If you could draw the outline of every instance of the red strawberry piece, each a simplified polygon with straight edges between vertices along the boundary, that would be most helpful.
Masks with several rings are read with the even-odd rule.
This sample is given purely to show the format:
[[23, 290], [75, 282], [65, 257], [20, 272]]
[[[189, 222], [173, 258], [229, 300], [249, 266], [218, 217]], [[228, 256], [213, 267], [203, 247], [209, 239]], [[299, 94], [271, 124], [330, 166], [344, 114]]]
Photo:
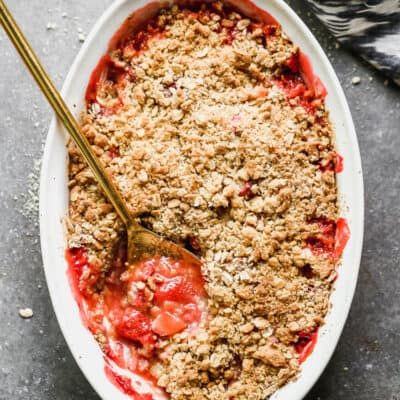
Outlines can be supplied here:
[[74, 284], [76, 288], [83, 296], [88, 297], [92, 296], [93, 288], [96, 284], [100, 278], [101, 272], [97, 264], [93, 264], [89, 263], [88, 257], [86, 249], [82, 248], [69, 248], [66, 253], [66, 257], [71, 270], [71, 274], [73, 278]]
[[194, 322], [199, 321], [201, 317], [201, 312], [197, 306], [196, 304], [188, 304], [184, 306], [184, 309], [181, 317], [187, 324]]
[[306, 84], [307, 88], [313, 91], [315, 97], [322, 99], [326, 97], [327, 91], [321, 80], [315, 75], [309, 58], [304, 53], [300, 51], [299, 54], [299, 59], [300, 73]]
[[331, 157], [330, 159], [323, 161], [320, 162], [320, 170], [323, 172], [329, 171], [333, 172], [338, 173], [342, 172], [344, 168], [343, 163], [343, 157], [339, 154], [335, 152], [334, 152]]
[[74, 270], [74, 272], [79, 275], [78, 276], [79, 278], [82, 273], [83, 268], [88, 265], [88, 259], [86, 250], [83, 248], [71, 248], [67, 250], [66, 257], [69, 264]]
[[302, 331], [298, 333], [299, 340], [294, 345], [296, 351], [299, 355], [299, 363], [303, 363], [312, 352], [316, 344], [318, 336], [318, 326], [314, 331], [308, 332]]
[[235, 39], [237, 32], [234, 26], [232, 27], [224, 28], [226, 36], [225, 36], [224, 40], [224, 44], [228, 45], [232, 45], [232, 44]]
[[348, 225], [346, 219], [342, 218], [339, 218], [336, 223], [335, 242], [333, 253], [333, 256], [335, 260], [339, 259], [342, 254], [345, 247], [350, 237], [350, 230]]
[[186, 328], [186, 323], [177, 316], [166, 311], [160, 313], [155, 319], [152, 324], [152, 328], [154, 332], [161, 336], [169, 336], [179, 332]]
[[251, 199], [254, 195], [254, 194], [251, 189], [253, 185], [251, 181], [247, 181], [242, 188], [239, 193], [239, 196], [243, 197], [247, 199]]
[[303, 83], [298, 83], [290, 89], [287, 90], [287, 95], [288, 99], [296, 98], [297, 97], [301, 96], [305, 93], [306, 89], [306, 88]]
[[299, 60], [298, 53], [294, 54], [290, 57], [290, 58], [286, 60], [286, 65], [292, 73], [298, 73], [299, 71]]
[[127, 308], [124, 312], [121, 319], [116, 327], [118, 334], [123, 337], [130, 340], [137, 341], [143, 344], [147, 344], [153, 342], [154, 340], [152, 336], [151, 324], [150, 320], [146, 315], [139, 311], [132, 308]]
[[318, 255], [325, 254], [331, 255], [333, 251], [335, 244], [336, 222], [332, 220], [325, 218], [312, 218], [309, 222], [313, 224], [318, 224], [321, 233], [310, 237], [306, 239], [307, 246], [313, 251], [313, 253]]
[[187, 239], [187, 246], [190, 248], [188, 249], [195, 252], [199, 252], [201, 251], [201, 247], [199, 242], [197, 238], [193, 236], [188, 236]]
[[150, 310], [150, 314], [152, 318], [153, 318], [157, 317], [160, 313], [161, 312], [161, 308], [157, 306], [153, 306]]
[[166, 301], [174, 301], [182, 303], [188, 303], [193, 301], [196, 294], [195, 288], [191, 282], [186, 278], [182, 276], [176, 276], [161, 283], [155, 292], [155, 301], [159, 303]]
[[344, 218], [340, 218], [336, 221], [325, 218], [312, 218], [309, 222], [314, 224], [318, 224], [321, 233], [317, 234], [306, 239], [307, 246], [312, 250], [314, 254], [319, 255], [325, 254], [329, 256], [334, 260], [338, 260], [340, 257], [345, 247], [350, 236], [350, 231], [347, 222]]
[[314, 254], [319, 255], [326, 254], [328, 255], [332, 253], [334, 245], [334, 238], [322, 235], [316, 235], [318, 236], [313, 236], [306, 239], [307, 246], [311, 249]]
[[336, 153], [335, 156], [334, 165], [334, 169], [335, 173], [339, 173], [343, 171], [344, 167], [343, 158], [340, 154]]
[[112, 146], [109, 150], [109, 154], [112, 159], [113, 159], [120, 156], [120, 151], [118, 146]]

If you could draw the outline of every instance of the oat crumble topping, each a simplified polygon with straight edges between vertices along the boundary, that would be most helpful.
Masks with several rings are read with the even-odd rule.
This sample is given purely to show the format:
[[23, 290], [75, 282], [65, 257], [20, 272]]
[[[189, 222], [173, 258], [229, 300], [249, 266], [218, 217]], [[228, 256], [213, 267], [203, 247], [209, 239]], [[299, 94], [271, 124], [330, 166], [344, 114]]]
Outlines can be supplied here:
[[[265, 398], [299, 374], [299, 357], [294, 346], [301, 332], [314, 332], [323, 322], [328, 309], [337, 260], [321, 251], [319, 235], [338, 217], [333, 131], [323, 99], [307, 96], [303, 89], [293, 93], [299, 50], [276, 25], [267, 33], [264, 26], [216, 4], [195, 11], [174, 7], [162, 11], [153, 22], [155, 29], [144, 49], [138, 50], [128, 46], [114, 51], [110, 57], [116, 69], [129, 70], [129, 74], [104, 80], [97, 86], [96, 97], [82, 117], [82, 128], [97, 154], [118, 185], [131, 210], [142, 224], [161, 235], [190, 247], [202, 257], [202, 273], [206, 280], [208, 320], [202, 322], [194, 336], [184, 331], [164, 340], [165, 354], [151, 371], [172, 400], [259, 400]], [[112, 207], [105, 199], [74, 144], [70, 142], [68, 244], [70, 248], [86, 247], [91, 264], [98, 266], [105, 276], [110, 267], [115, 248], [123, 232], [123, 227]], [[95, 290], [102, 290], [100, 279]]]

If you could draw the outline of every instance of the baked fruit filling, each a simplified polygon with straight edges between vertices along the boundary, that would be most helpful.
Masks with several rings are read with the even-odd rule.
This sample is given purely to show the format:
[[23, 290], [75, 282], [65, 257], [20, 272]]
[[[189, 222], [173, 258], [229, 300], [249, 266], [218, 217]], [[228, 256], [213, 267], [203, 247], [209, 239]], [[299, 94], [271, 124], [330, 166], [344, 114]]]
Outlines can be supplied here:
[[[190, 7], [176, 6], [161, 11], [139, 28], [126, 23], [112, 40], [109, 50], [92, 73], [86, 93], [87, 108], [82, 117], [82, 130], [120, 189], [131, 210], [141, 224], [195, 252], [202, 260], [201, 268], [161, 256], [127, 266], [124, 227], [96, 184], [95, 180], [73, 143], [69, 144], [69, 182], [70, 192], [67, 259], [69, 279], [84, 322], [98, 341], [105, 355], [107, 376], [128, 395], [137, 400], [149, 400], [163, 394], [174, 400], [262, 400], [299, 375], [300, 365], [311, 354], [327, 312], [337, 265], [349, 237], [347, 221], [339, 216], [336, 177], [343, 169], [343, 159], [335, 150], [334, 133], [325, 104], [326, 88], [314, 74], [308, 58], [285, 35], [276, 21], [260, 11], [260, 21], [249, 19], [237, 11], [217, 2]], [[145, 389], [130, 373], [140, 376], [149, 384]]]

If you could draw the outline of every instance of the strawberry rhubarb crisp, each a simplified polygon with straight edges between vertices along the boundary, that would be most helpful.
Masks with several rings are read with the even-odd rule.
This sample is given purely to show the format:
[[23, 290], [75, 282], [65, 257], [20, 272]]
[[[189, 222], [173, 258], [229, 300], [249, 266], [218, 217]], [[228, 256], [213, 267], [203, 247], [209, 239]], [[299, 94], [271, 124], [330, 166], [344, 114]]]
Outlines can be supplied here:
[[[285, 35], [276, 21], [259, 9], [259, 20], [250, 19], [218, 2], [196, 6], [164, 8], [139, 28], [125, 24], [112, 41], [108, 53], [101, 59], [90, 80], [86, 96], [87, 108], [82, 118], [82, 130], [120, 189], [131, 210], [141, 224], [195, 252], [203, 260], [201, 269], [162, 256], [131, 266], [126, 264], [124, 228], [73, 143], [69, 144], [69, 178], [70, 196], [67, 255], [70, 280], [85, 323], [97, 339], [105, 354], [107, 375], [126, 393], [136, 399], [151, 399], [155, 391], [174, 400], [257, 400], [266, 398], [287, 382], [296, 378], [301, 364], [312, 351], [329, 306], [329, 300], [338, 262], [349, 235], [346, 221], [338, 216], [336, 174], [343, 169], [342, 159], [335, 151], [332, 128], [325, 105], [326, 89], [314, 74], [307, 58]], [[122, 371], [129, 371], [144, 378], [150, 387], [137, 389], [133, 379]]]

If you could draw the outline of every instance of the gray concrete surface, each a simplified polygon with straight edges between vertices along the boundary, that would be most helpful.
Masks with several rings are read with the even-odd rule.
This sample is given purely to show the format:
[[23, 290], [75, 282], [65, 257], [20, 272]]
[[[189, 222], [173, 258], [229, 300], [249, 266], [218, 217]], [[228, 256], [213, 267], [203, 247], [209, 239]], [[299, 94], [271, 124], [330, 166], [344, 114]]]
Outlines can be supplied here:
[[[42, 147], [51, 116], [50, 110], [3, 33], [0, 32], [0, 277], [0, 400], [94, 400], [98, 398], [85, 379], [71, 356], [56, 321], [49, 298], [42, 269], [37, 220], [37, 206], [38, 164], [42, 154]], [[321, 378], [308, 396], [306, 400], [400, 400], [400, 248], [398, 242], [400, 231], [400, 90], [355, 56], [335, 47], [334, 41], [307, 10], [301, 0], [288, 1], [311, 28], [327, 52], [345, 90], [355, 121], [362, 153], [366, 193], [366, 224], [364, 250], [358, 287], [349, 319], [335, 354]], [[56, 83], [60, 86], [81, 44], [79, 34], [88, 32], [96, 19], [112, 0], [8, 0], [9, 5]], [[22, 320], [17, 311], [22, 307], [31, 307], [35, 313], [31, 320]], [[361, 76], [361, 83], [354, 87], [350, 80], [355, 76]]]

